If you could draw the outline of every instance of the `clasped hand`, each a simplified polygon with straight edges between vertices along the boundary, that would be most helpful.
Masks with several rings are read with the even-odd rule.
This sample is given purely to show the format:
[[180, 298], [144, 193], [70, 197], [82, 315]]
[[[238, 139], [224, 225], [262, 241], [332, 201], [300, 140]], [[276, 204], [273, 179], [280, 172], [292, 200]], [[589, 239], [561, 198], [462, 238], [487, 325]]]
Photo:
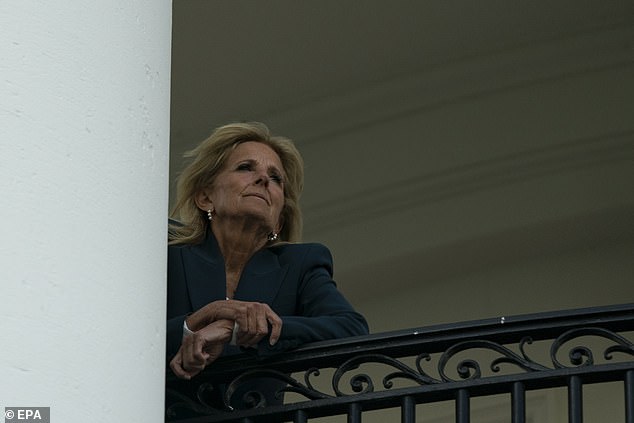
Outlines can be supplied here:
[[272, 346], [279, 340], [282, 326], [282, 319], [266, 304], [231, 300], [213, 301], [189, 316], [187, 320], [187, 325], [194, 333], [183, 337], [181, 347], [170, 363], [171, 368], [176, 376], [183, 379], [190, 379], [201, 371], [220, 356], [224, 347], [233, 338], [235, 329], [236, 345], [243, 347], [254, 347], [265, 337], [269, 334], [269, 342]]

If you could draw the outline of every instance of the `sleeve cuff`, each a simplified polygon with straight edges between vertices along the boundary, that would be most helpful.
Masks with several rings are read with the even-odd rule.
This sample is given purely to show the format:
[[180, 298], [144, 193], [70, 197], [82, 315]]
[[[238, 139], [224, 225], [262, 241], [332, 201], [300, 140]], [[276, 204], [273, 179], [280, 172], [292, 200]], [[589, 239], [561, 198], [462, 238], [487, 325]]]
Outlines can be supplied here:
[[189, 329], [186, 322], [186, 319], [184, 319], [183, 322], [183, 338], [184, 338], [193, 334], [194, 332]]

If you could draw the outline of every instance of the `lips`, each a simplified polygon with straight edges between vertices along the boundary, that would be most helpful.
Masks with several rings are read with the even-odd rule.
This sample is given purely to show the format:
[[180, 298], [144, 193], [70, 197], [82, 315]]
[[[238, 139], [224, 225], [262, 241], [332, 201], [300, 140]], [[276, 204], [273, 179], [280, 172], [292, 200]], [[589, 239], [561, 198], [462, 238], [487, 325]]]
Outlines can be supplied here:
[[269, 202], [268, 200], [264, 195], [257, 193], [249, 193], [244, 195], [245, 197], [249, 197], [250, 196], [259, 198], [266, 202], [268, 206]]

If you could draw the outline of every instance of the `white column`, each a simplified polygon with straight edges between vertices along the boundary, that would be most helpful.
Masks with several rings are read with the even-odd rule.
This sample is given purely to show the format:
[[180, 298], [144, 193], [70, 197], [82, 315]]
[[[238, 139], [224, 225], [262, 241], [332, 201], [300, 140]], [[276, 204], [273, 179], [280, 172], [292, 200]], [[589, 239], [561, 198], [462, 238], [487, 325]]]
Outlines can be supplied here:
[[51, 406], [51, 422], [163, 422], [165, 315], [165, 253], [168, 179], [171, 0], [52, 1], [4, 0], [0, 4], [0, 334], [0, 407]]

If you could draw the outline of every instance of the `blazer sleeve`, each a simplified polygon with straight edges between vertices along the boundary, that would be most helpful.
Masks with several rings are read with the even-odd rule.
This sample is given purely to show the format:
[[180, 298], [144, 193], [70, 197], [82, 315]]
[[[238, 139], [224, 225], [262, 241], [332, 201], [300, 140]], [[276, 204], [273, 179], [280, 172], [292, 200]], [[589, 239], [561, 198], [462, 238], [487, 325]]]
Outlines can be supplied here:
[[333, 264], [330, 252], [326, 247], [320, 244], [306, 244], [306, 251], [301, 262], [297, 290], [297, 309], [294, 315], [280, 316], [283, 321], [282, 331], [280, 339], [273, 347], [266, 342], [261, 342], [258, 346], [258, 354], [265, 355], [283, 351], [307, 343], [368, 334], [368, 325], [364, 317], [356, 311], [337, 288], [333, 276]]
[[167, 317], [166, 350], [167, 361], [168, 365], [172, 357], [177, 353], [182, 341], [183, 331], [183, 324], [187, 315], [192, 312], [190, 299], [186, 288], [185, 277], [185, 271], [182, 258], [182, 249], [168, 246], [167, 305]]

